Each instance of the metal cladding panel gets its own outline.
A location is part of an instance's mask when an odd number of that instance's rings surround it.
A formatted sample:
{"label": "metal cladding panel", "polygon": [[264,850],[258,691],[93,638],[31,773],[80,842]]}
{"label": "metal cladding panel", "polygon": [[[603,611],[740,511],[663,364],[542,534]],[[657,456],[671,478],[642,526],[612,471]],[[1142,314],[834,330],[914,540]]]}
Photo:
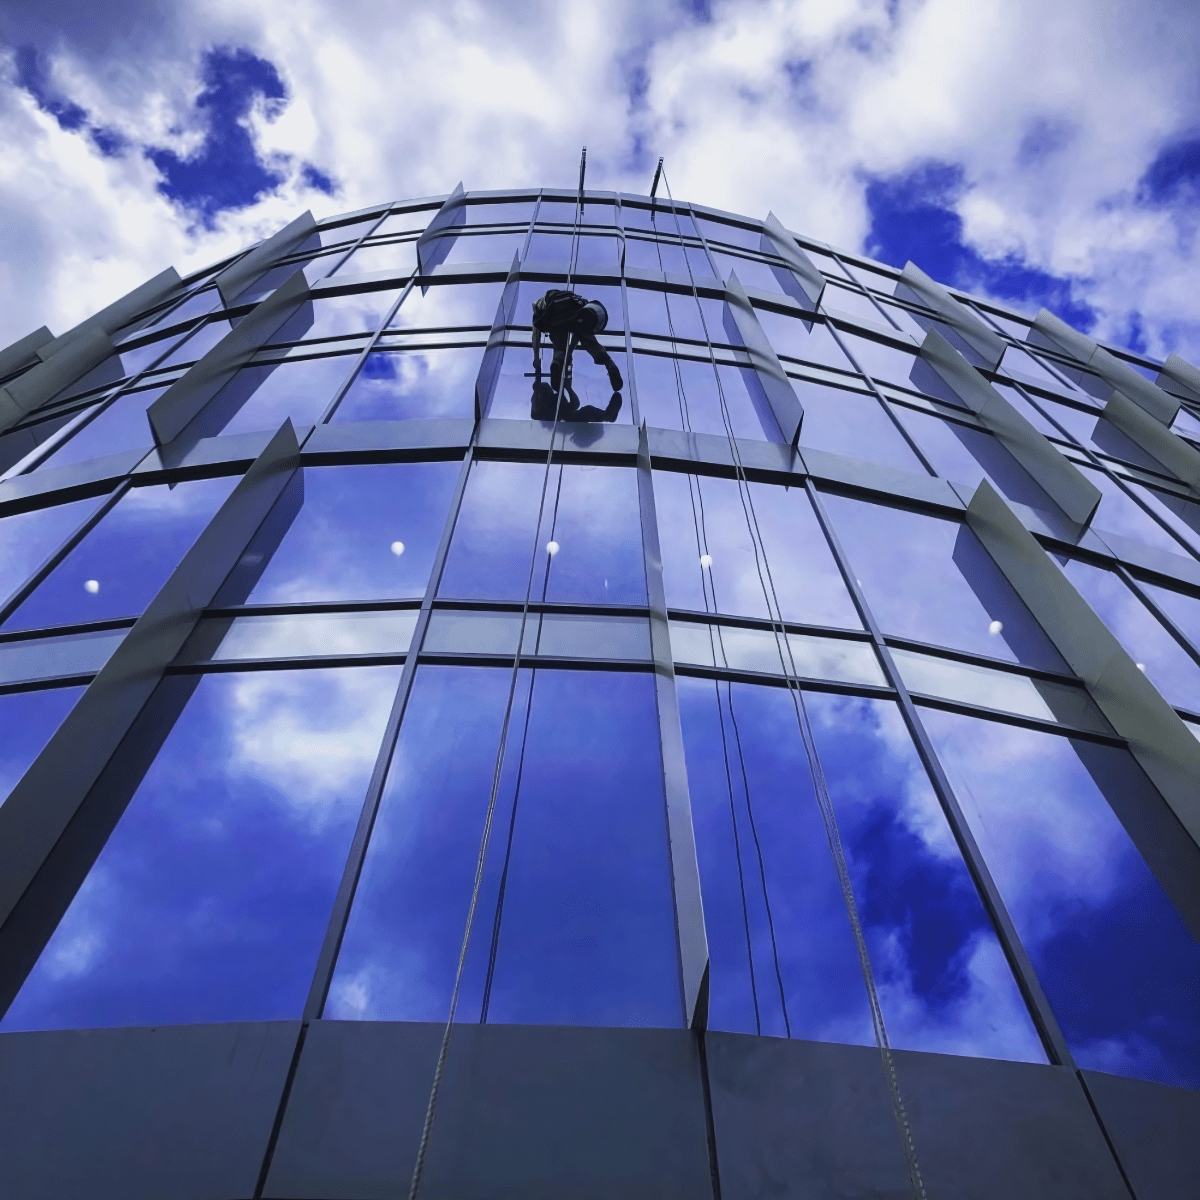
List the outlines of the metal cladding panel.
{"label": "metal cladding panel", "polygon": [[[0,914],[4,918],[0,944],[19,948],[18,957],[39,952],[36,942],[51,931],[42,929],[50,909],[45,903],[22,902],[45,857],[52,852],[102,773],[171,662],[298,465],[299,449],[290,422],[285,422],[183,559],[0,809]],[[3,981],[7,990],[20,981],[13,978]],[[19,905],[25,919],[12,918]],[[63,908],[71,896],[60,895]]]}
{"label": "metal cladding panel", "polygon": [[1200,1141],[1196,1136],[1200,1126],[1200,1093],[1093,1071],[1082,1071],[1082,1076],[1105,1130],[1121,1162],[1137,1200],[1176,1200],[1195,1195],[1200,1185]]}
{"label": "metal cladding panel", "polygon": [[[986,481],[979,485],[967,509],[967,520],[1011,584],[1073,670],[1081,678],[1118,735],[1128,738],[1130,749],[1193,840],[1200,845],[1200,800],[1195,785],[1200,776],[1200,744],[1095,613]],[[1192,928],[1200,933],[1193,911]]]}
{"label": "metal cladding panel", "polygon": [[[711,1192],[703,1097],[695,1035],[685,1030],[465,1025],[455,1026],[420,1194],[442,1200],[602,1200],[694,1200]],[[443,1026],[431,1024],[316,1021],[308,1029],[263,1196],[283,1200],[379,1200],[407,1194],[427,1105]]]}
{"label": "metal cladding panel", "polygon": [[284,256],[299,242],[316,229],[316,223],[310,211],[306,211],[282,229],[220,272],[215,281],[224,303],[228,308],[234,304],[238,296],[266,273],[278,259]]}
{"label": "metal cladding panel", "polygon": [[296,1021],[0,1034],[0,1193],[16,1200],[244,1200],[254,1193],[301,1025]]}
{"label": "metal cladding panel", "polygon": [[33,332],[15,341],[0,352],[0,377],[6,376],[19,369],[40,360],[38,351],[54,340],[54,336],[45,325]]}
{"label": "metal cladding panel", "polygon": [[56,354],[35,366],[0,390],[0,431],[10,427],[105,360],[114,351],[113,342],[102,329],[93,329],[67,341]]}
{"label": "metal cladding panel", "polygon": [[824,276],[772,211],[764,222],[764,232],[779,255],[784,259],[799,281],[804,292],[814,308],[819,304],[826,282]]}
{"label": "metal cladding panel", "polygon": [[729,278],[726,291],[727,303],[758,375],[768,402],[785,441],[793,446],[798,442],[803,418],[803,408],[792,384],[761,326],[750,302],[734,271]]}
{"label": "metal cladding panel", "polygon": [[297,270],[188,371],[149,406],[147,414],[155,438],[161,446],[169,443],[184,431],[189,423],[284,322],[290,317],[309,295],[307,280],[301,270]]}
{"label": "metal cladding panel", "polygon": [[174,293],[182,291],[182,281],[176,269],[171,266],[58,338],[39,348],[38,354],[44,361],[57,354],[77,339],[95,332],[111,334],[121,329],[148,309],[155,307],[170,298]]}
{"label": "metal cladding panel", "polygon": [[1160,423],[1169,426],[1174,419],[1180,406],[1178,399],[1164,392],[1106,350],[1043,308],[1036,317],[1033,332],[1049,339],[1099,375],[1114,389],[1119,389]]}
{"label": "metal cladding panel", "polygon": [[994,370],[1007,348],[1007,343],[985,324],[971,311],[954,299],[948,291],[909,260],[901,276],[901,283],[913,291],[927,305],[943,317]]}
{"label": "metal cladding panel", "polygon": [[[851,1197],[912,1197],[897,1124],[877,1049],[709,1032],[706,1043],[722,1200],[756,1200],[765,1196],[817,1200]],[[977,1200],[1130,1200],[1077,1079],[1069,1069],[975,1058],[892,1051],[924,1185],[929,1197],[967,1197]]]}
{"label": "metal cladding panel", "polygon": [[1101,500],[1101,492],[986,380],[937,330],[928,331],[921,347],[921,355],[997,438],[1071,520],[1082,526],[1090,520]]}
{"label": "metal cladding panel", "polygon": [[1177,477],[1194,490],[1200,491],[1200,452],[1117,391],[1115,390],[1103,412],[1104,417]]}
{"label": "metal cladding panel", "polygon": [[452,226],[465,223],[465,194],[461,180],[454,190],[445,200],[417,241],[416,248],[420,275],[427,276],[440,264],[450,249],[451,239],[444,239],[441,244],[437,244],[437,235]]}
{"label": "metal cladding panel", "polygon": [[1169,387],[1177,391],[1182,388],[1191,399],[1200,402],[1200,370],[1179,355],[1171,354],[1165,362],[1156,382],[1157,386],[1164,388]]}

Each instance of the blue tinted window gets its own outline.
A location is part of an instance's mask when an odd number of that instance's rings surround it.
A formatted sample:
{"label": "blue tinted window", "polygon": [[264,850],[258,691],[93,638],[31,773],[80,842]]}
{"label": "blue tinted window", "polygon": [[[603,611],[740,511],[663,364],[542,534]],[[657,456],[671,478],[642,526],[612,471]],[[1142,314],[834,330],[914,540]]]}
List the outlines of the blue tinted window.
{"label": "blue tinted window", "polygon": [[[536,671],[531,710],[526,713],[532,672],[522,672],[458,1014],[459,1020],[479,1020],[490,973],[487,1018],[493,1022],[610,1025],[679,1025],[681,1014],[652,676]],[[510,673],[476,668],[422,667],[417,676],[338,963],[326,1017],[444,1021],[483,834]]]}
{"label": "blue tinted window", "polygon": [[[711,956],[711,1018],[713,1028],[867,1045],[874,1042],[867,998],[847,909],[814,793],[791,694],[785,690],[680,678],[681,710]],[[894,704],[813,694],[805,698],[839,828],[891,1044],[911,1049],[1046,1061],[991,926]]]}
{"label": "blue tinted window", "polygon": [[[745,505],[751,506],[766,552],[765,563],[756,563],[750,521],[737,481],[661,471],[654,473],[655,503],[668,607],[760,617],[770,614],[763,591],[772,587],[786,621],[851,628],[862,627],[807,496],[800,490],[750,482]],[[704,554],[712,560],[707,566],[701,561]]]}
{"label": "blue tinted window", "polygon": [[760,383],[750,370],[720,364],[715,371],[711,361],[636,354],[634,360],[638,400],[642,418],[648,425],[727,437],[726,419],[735,436],[777,441],[782,440]]}
{"label": "blue tinted window", "polygon": [[101,502],[94,498],[7,516],[0,519],[0,560],[4,565],[0,593],[5,599],[12,596]]}
{"label": "blue tinted window", "polygon": [[3,1022],[3,1029],[67,1028],[295,1018],[301,1014],[399,674],[399,667],[206,675],[198,686]]}
{"label": "blue tinted window", "polygon": [[1200,950],[1107,802],[1146,804],[1153,792],[1125,751],[930,710],[923,716],[1034,967],[1080,1067],[1200,1088]]}
{"label": "blue tinted window", "polygon": [[167,357],[158,367],[163,368],[197,361],[220,342],[232,330],[228,320],[214,320],[200,326]]}
{"label": "blue tinted window", "polygon": [[237,478],[212,479],[132,489],[108,512],[5,623],[5,629],[30,628],[140,615],[237,483]]}
{"label": "blue tinted window", "polygon": [[199,418],[205,433],[230,435],[246,432],[277,429],[287,417],[298,427],[316,423],[358,361],[356,354],[291,361],[273,366],[245,367]]}
{"label": "blue tinted window", "polygon": [[789,272],[784,267],[773,267],[769,264],[760,260],[744,258],[717,252],[714,256],[719,270],[726,280],[734,273],[743,288],[782,293],[789,290],[786,286]]}
{"label": "blue tinted window", "polygon": [[[531,554],[535,562],[532,599],[549,601],[644,604],[646,599],[636,473],[630,468],[552,464],[541,522],[534,537],[545,473],[545,465],[476,461],[472,467],[439,590],[446,597],[524,600],[529,580]],[[552,556],[546,549],[552,540],[558,548]]]}
{"label": "blue tinted window", "polygon": [[330,296],[308,301],[271,336],[269,344],[275,344],[334,337],[362,332],[372,332],[377,329],[400,293],[397,288],[348,295]]}
{"label": "blue tinted window", "polygon": [[441,261],[446,264],[461,263],[496,263],[511,264],[513,257],[521,251],[525,240],[525,230],[511,232],[450,237],[449,248]]}
{"label": "blue tinted window", "polygon": [[81,687],[67,687],[0,695],[0,805],[5,800],[69,713],[85,689]]}
{"label": "blue tinted window", "polygon": [[371,274],[386,271],[402,277],[412,274],[417,268],[416,240],[360,246],[335,273],[336,278],[353,275]]}
{"label": "blue tinted window", "polygon": [[777,354],[832,367],[852,373],[855,369],[825,323],[804,321],[797,318],[763,309],[756,309],[756,315]]}
{"label": "blue tinted window", "polygon": [[976,486],[986,477],[1007,499],[1047,512],[1056,512],[1055,503],[991,433],[898,406],[897,414],[942,477],[955,482]]}
{"label": "blue tinted window", "polygon": [[419,598],[425,591],[433,557],[445,526],[450,500],[462,465],[458,462],[310,467],[299,472],[256,535],[219,598],[221,603],[237,603],[243,602],[264,603]]}
{"label": "blue tinted window", "polygon": [[408,292],[391,324],[391,328],[491,327],[503,290],[503,284],[498,281],[490,283],[460,284],[439,284],[425,288],[415,287]]}
{"label": "blue tinted window", "polygon": [[793,385],[804,408],[799,444],[803,448],[807,447],[926,475],[927,471],[875,396],[826,386],[796,379]]}
{"label": "blue tinted window", "polygon": [[332,417],[335,422],[449,417],[470,418],[474,415],[474,389],[483,353],[483,346],[371,353]]}
{"label": "blue tinted window", "polygon": [[1200,668],[1126,585],[1115,573],[1075,560],[1064,563],[1064,571],[1076,588],[1168,702],[1193,711],[1200,711]]}
{"label": "blue tinted window", "polygon": [[849,562],[884,633],[1058,670],[1067,670],[1062,659],[972,531],[964,524],[831,495],[823,498]]}
{"label": "blue tinted window", "polygon": [[1158,603],[1168,616],[1181,630],[1195,648],[1200,651],[1200,598],[1188,595],[1164,587],[1142,584],[1153,600]]}
{"label": "blue tinted window", "polygon": [[42,463],[41,467],[57,467],[78,463],[142,446],[148,450],[154,445],[154,436],[146,413],[148,408],[167,388],[162,387],[125,393],[119,396]]}
{"label": "blue tinted window", "polygon": [[1176,554],[1186,554],[1186,548],[1160,525],[1129,496],[1107,474],[1094,468],[1080,466],[1080,470],[1103,494],[1091,526],[1102,536],[1106,530]]}

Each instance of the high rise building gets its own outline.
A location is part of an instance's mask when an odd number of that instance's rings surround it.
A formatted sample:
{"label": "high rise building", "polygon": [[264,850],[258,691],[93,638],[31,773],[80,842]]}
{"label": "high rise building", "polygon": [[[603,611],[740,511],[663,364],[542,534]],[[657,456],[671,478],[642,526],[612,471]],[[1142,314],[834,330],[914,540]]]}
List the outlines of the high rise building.
{"label": "high rise building", "polygon": [[[1046,311],[1035,319],[787,231],[782,224],[639,195],[462,191],[314,222],[308,213],[250,251],[184,280],[171,269],[58,339],[43,328],[0,354],[0,529],[6,594],[0,614],[0,1193],[15,1200],[227,1200],[405,1196],[458,1200],[852,1196],[1175,1200],[1194,1193],[1200,1157],[1200,372],[1098,345]],[[581,346],[567,388],[532,348],[532,303],[553,287],[601,302],[621,390]]]}

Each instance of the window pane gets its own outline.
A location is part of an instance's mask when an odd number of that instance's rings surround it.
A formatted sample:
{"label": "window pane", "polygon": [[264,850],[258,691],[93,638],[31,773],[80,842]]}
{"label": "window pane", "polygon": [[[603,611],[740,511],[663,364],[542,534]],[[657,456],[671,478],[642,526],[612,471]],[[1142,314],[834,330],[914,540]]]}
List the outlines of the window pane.
{"label": "window pane", "polygon": [[276,505],[217,599],[222,604],[260,604],[421,598],[424,594],[435,551],[442,535],[461,462],[304,467]]}
{"label": "window pane", "polygon": [[1106,530],[1176,554],[1187,554],[1185,546],[1164,529],[1104,472],[1090,467],[1080,466],[1079,470],[1102,492],[1102,498],[1091,525],[1101,537]]}
{"label": "window pane", "polygon": [[940,712],[922,715],[953,781],[961,803],[1079,1066],[1194,1088],[1200,1086],[1200,950],[1105,799],[1108,794],[1114,804],[1144,804],[1152,792],[1126,751]]}
{"label": "window pane", "polygon": [[[631,617],[550,613],[542,615],[529,613],[526,620],[522,654],[593,659],[649,659],[651,655],[649,623],[646,616]],[[443,653],[514,654],[522,622],[522,614],[518,612],[467,612],[459,610],[436,610],[422,646],[422,652]]]}
{"label": "window pane", "polygon": [[0,559],[4,564],[4,581],[0,588],[5,597],[10,597],[86,518],[101,503],[101,499],[92,498],[11,515],[0,518]]}
{"label": "window pane", "polygon": [[828,494],[823,500],[883,633],[1065,672],[1067,666],[974,534],[965,524]]}
{"label": "window pane", "polygon": [[173,489],[167,485],[133,488],[108,512],[5,623],[6,631],[140,615],[238,482],[237,476],[179,483]]}
{"label": "window pane", "polygon": [[467,224],[497,224],[521,222],[527,225],[532,218],[534,206],[534,201],[516,201],[518,202],[470,203],[465,208]]}
{"label": "window pane", "polygon": [[802,491],[750,482],[748,495],[764,545],[770,580],[765,567],[760,581],[749,524],[737,481],[656,470],[654,488],[667,603],[669,607],[761,617],[770,615],[763,592],[773,586],[785,621],[861,629],[854,606],[809,501]]}
{"label": "window pane", "polygon": [[108,660],[125,637],[127,629],[90,632],[50,638],[31,638],[0,642],[0,684],[97,672]]}
{"label": "window pane", "polygon": [[376,330],[400,293],[399,289],[388,289],[338,296],[330,296],[308,301],[282,326],[271,336],[269,345],[334,337]]}
{"label": "window pane", "polygon": [[211,636],[203,626],[219,628],[226,624],[228,630],[211,656],[214,661],[299,657],[406,653],[417,621],[418,610],[411,610],[357,613],[316,613],[300,615],[262,615],[219,621],[215,619],[202,622],[201,639]]}
{"label": "window pane", "polygon": [[835,368],[847,372],[854,372],[855,368],[823,322],[810,322],[764,309],[755,309],[756,314],[772,345],[778,354]]}
{"label": "window pane", "polygon": [[174,351],[159,364],[159,369],[197,361],[220,342],[231,330],[230,322],[226,320],[215,320],[202,325],[194,332]]}
{"label": "window pane", "polygon": [[1189,640],[1194,648],[1200,650],[1200,598],[1155,585],[1142,584],[1151,597],[1175,623]]}
{"label": "window pane", "polygon": [[[558,602],[646,604],[636,473],[630,468],[555,464],[550,469],[540,527],[534,535],[546,470],[545,465],[476,461],[472,467],[439,590],[442,597],[523,600],[528,586],[531,557],[536,561],[531,599]],[[552,540],[559,549],[552,555],[546,549]]]}
{"label": "window pane", "polygon": [[800,446],[834,453],[924,475],[929,474],[875,396],[798,380],[793,383],[804,409],[800,435]]}
{"label": "window pane", "polygon": [[398,666],[353,669],[223,674],[203,677],[2,1024],[4,1030],[70,1028],[296,1018],[302,1009],[398,678]]}
{"label": "window pane", "polygon": [[195,439],[277,429],[287,417],[297,426],[315,424],[359,359],[356,353],[243,367],[237,374],[192,421],[187,428],[188,438]]}
{"label": "window pane", "polygon": [[[880,313],[868,296],[856,289],[840,286],[835,283],[829,283],[822,296],[820,306],[823,311],[849,315],[860,320],[870,322],[876,325],[884,325],[884,321]],[[872,373],[866,365],[860,361],[860,366]]]}
{"label": "window pane", "polygon": [[436,284],[427,288],[415,287],[409,291],[389,328],[419,328],[474,327],[491,328],[502,293],[503,283],[498,282],[463,284]]}
{"label": "window pane", "polygon": [[1117,575],[1112,572],[1075,560],[1068,560],[1063,566],[1064,572],[1103,622],[1169,703],[1200,712],[1200,668]]}
{"label": "window pane", "polygon": [[790,633],[785,645],[775,631],[673,621],[670,626],[673,657],[676,662],[818,679],[886,686],[886,680],[870,643]]}
{"label": "window pane", "polygon": [[902,385],[907,384],[917,364],[917,357],[915,353],[887,343],[851,334],[839,329],[839,335],[848,352],[865,374]]}
{"label": "window pane", "polygon": [[[681,1017],[653,676],[618,673],[540,671],[522,674],[457,1019],[479,1020],[487,992],[486,1019],[494,1022],[621,1026],[679,1026]],[[510,677],[506,670],[420,668],[338,963],[325,1016],[375,1019],[444,1020],[465,923]],[[586,714],[586,719],[563,722],[563,713]],[[532,676],[532,707],[525,714]]]}
{"label": "window pane", "polygon": [[1055,503],[991,433],[897,405],[895,411],[942,477],[955,482],[976,486],[986,478],[1008,499],[1048,513],[1058,512]]}
{"label": "window pane", "polygon": [[67,687],[15,693],[0,696],[0,805],[5,800],[64,720],[84,691],[84,687]]}
{"label": "window pane", "polygon": [[[811,783],[790,691],[680,678],[680,702],[711,956],[711,1026],[716,1029],[871,1045],[873,1033],[851,925]],[[838,823],[891,1044],[914,1049],[1045,1062],[1027,1013],[970,878],[893,703],[807,693],[805,698]]]}
{"label": "window pane", "polygon": [[164,393],[166,387],[124,393],[119,396],[40,464],[39,469],[70,465],[131,449],[143,447],[148,451],[154,446],[155,439],[147,415],[147,408]]}
{"label": "window pane", "polygon": [[414,273],[417,268],[416,239],[406,241],[378,244],[364,244],[354,251],[337,271],[334,278],[353,275],[370,274],[387,271],[401,277]]}
{"label": "window pane", "polygon": [[441,418],[471,418],[474,414],[474,389],[484,347],[470,347],[371,353],[332,417],[335,422],[374,420]]}
{"label": "window pane", "polygon": [[451,235],[451,243],[442,260],[444,264],[465,263],[496,263],[511,264],[514,256],[520,253],[525,241],[524,230],[510,233],[471,235]]}

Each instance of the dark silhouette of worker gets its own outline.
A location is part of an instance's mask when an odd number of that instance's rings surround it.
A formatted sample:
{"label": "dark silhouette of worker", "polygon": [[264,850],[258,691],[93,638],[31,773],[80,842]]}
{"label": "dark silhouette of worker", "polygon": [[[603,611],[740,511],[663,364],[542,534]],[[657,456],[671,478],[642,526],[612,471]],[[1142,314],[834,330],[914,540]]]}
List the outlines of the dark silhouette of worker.
{"label": "dark silhouette of worker", "polygon": [[[533,346],[535,379],[531,403],[531,417],[536,420],[553,421],[560,388],[562,392],[557,420],[569,422],[614,422],[622,405],[622,377],[611,355],[594,336],[607,327],[608,315],[604,305],[596,300],[588,301],[568,290],[551,289],[533,304]],[[572,387],[573,355],[575,347],[582,347],[596,364],[606,367],[613,393],[609,404],[603,409],[590,405],[582,405]],[[553,350],[549,384],[542,377],[541,340],[545,335]]]}

